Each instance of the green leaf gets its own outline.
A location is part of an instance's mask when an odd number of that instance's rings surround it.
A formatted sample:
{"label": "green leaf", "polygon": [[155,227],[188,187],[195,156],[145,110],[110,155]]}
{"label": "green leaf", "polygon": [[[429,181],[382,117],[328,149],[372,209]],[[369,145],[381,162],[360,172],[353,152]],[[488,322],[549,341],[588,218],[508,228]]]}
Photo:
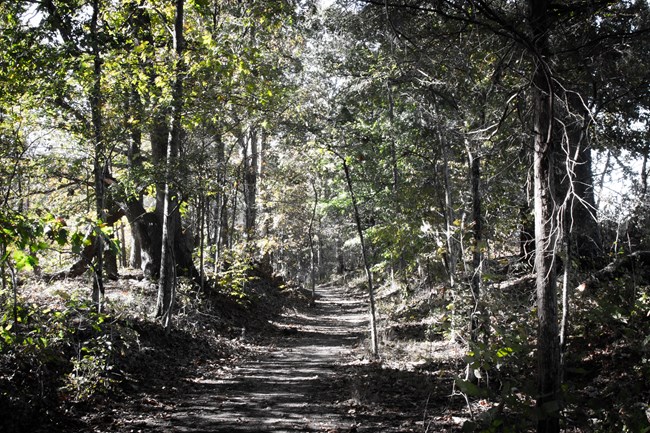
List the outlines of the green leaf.
{"label": "green leaf", "polygon": [[515,351],[510,347],[506,347],[504,348],[500,348],[497,352],[497,356],[498,358],[502,358],[512,354]]}
{"label": "green leaf", "polygon": [[15,266],[17,270],[23,270],[21,269],[31,270],[37,265],[38,259],[34,256],[26,253],[19,249],[18,249],[13,252],[13,258],[15,262]]}

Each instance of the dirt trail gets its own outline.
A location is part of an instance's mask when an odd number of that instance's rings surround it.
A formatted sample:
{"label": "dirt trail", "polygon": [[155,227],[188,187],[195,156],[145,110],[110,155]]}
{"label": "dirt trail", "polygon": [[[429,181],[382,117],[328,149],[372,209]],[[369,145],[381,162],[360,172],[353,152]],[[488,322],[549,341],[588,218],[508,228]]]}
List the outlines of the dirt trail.
{"label": "dirt trail", "polygon": [[257,358],[232,369],[220,369],[199,379],[192,379],[193,384],[177,394],[178,402],[172,407],[167,407],[164,416],[151,418],[144,425],[134,426],[133,431],[147,431],[152,428],[159,432],[340,432],[355,431],[354,420],[347,416],[349,409],[340,403],[351,397],[342,394],[342,382],[337,376],[337,369],[343,359],[350,356],[366,328],[366,315],[363,303],[344,289],[332,286],[319,288],[315,307],[285,316],[277,325],[280,329],[277,340]]}

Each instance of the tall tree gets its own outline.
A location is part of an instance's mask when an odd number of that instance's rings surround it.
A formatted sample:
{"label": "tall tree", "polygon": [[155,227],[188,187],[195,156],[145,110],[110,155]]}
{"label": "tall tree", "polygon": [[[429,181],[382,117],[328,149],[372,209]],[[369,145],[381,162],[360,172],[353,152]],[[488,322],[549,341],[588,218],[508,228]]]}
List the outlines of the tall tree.
{"label": "tall tree", "polygon": [[339,154],[337,154],[341,161],[354,213],[354,217],[361,250],[362,261],[367,283],[369,307],[369,319],[371,342],[371,347],[372,353],[375,357],[379,357],[379,345],[377,329],[376,307],[375,296],[375,289],[370,262],[368,255],[357,199],[355,193],[349,166],[346,157]]}
{"label": "tall tree", "polygon": [[92,14],[90,26],[91,48],[93,60],[93,83],[90,98],[91,115],[93,130],[94,164],[94,178],[96,209],[97,227],[95,239],[95,263],[93,267],[94,277],[92,299],[101,313],[104,294],[104,284],[103,280],[104,266],[104,241],[101,229],[106,220],[104,190],[104,176],[107,170],[106,153],[106,147],[104,142],[102,126],[102,92],[101,88],[102,74],[102,64],[99,27],[100,11],[100,0],[93,0],[92,7]]}
{"label": "tall tree", "polygon": [[170,329],[172,312],[174,302],[176,282],[176,268],[177,262],[174,256],[175,235],[177,226],[179,222],[179,199],[173,186],[172,169],[178,158],[182,129],[181,121],[183,108],[183,81],[186,68],[183,56],[184,52],[184,0],[176,0],[175,5],[174,38],[174,80],[172,90],[172,105],[171,124],[166,153],[165,178],[162,236],[162,245],[160,271],[160,276],[158,284],[158,296],[156,314],[162,321],[165,328]]}
{"label": "tall tree", "polygon": [[550,28],[550,2],[546,0],[529,0],[529,21],[531,30],[533,65],[534,155],[533,163],[534,169],[535,237],[536,246],[535,257],[535,269],[537,277],[537,308],[538,322],[537,351],[538,363],[537,367],[538,387],[537,404],[540,410],[537,432],[542,433],[552,433],[559,432],[560,398],[560,360],[556,289],[555,252],[557,236],[554,180],[557,149],[553,124],[555,99],[554,78],[550,65],[551,57],[548,39]]}

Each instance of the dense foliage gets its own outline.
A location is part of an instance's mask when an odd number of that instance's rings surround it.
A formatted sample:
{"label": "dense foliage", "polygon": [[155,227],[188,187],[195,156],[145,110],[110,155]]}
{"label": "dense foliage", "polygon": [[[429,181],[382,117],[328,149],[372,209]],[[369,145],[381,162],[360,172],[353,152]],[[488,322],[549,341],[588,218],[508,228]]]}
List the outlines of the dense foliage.
{"label": "dense foliage", "polygon": [[[648,338],[650,243],[648,176],[650,92],[650,8],[646,0],[615,2],[387,1],[341,1],[327,8],[311,1],[125,0],[37,0],[0,3],[0,293],[0,352],[4,363],[28,364],[37,375],[66,370],[61,397],[41,395],[39,401],[57,398],[82,400],[111,387],[110,358],[116,346],[106,325],[104,283],[128,268],[141,269],[147,278],[160,282],[157,307],[150,312],[171,328],[180,279],[185,276],[202,296],[224,295],[245,304],[255,269],[310,287],[334,277],[365,272],[373,318],[375,290],[384,290],[410,300],[431,292],[432,305],[424,314],[436,319],[429,332],[465,344],[468,356],[455,384],[468,398],[494,400],[494,408],[466,425],[468,431],[557,431],[559,424],[581,431],[649,431],[650,345]],[[68,298],[58,306],[31,305],[20,293],[33,280],[58,281],[86,273],[89,299]],[[36,388],[5,390],[6,377],[0,377],[4,395],[37,395]],[[396,310],[386,315],[408,323]]]}

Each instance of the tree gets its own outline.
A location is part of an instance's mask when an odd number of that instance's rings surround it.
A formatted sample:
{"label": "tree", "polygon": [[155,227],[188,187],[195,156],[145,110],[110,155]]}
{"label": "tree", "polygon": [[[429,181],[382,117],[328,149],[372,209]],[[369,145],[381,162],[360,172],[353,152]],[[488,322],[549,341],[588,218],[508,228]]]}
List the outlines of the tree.
{"label": "tree", "polygon": [[558,149],[554,139],[554,112],[553,108],[555,101],[554,76],[549,64],[551,60],[548,39],[550,27],[549,7],[550,3],[546,0],[531,0],[529,4],[529,20],[531,28],[533,67],[534,153],[535,240],[535,269],[537,277],[537,308],[538,322],[537,351],[538,363],[537,367],[538,385],[537,405],[540,409],[537,431],[547,433],[559,432],[560,388],[560,360],[556,290],[555,251],[557,238],[556,229],[555,186],[554,179]]}
{"label": "tree", "polygon": [[313,192],[313,206],[311,216],[309,220],[309,227],[308,232],[310,256],[310,267],[309,265],[310,273],[310,285],[312,298],[312,302],[315,302],[315,292],[317,277],[317,253],[314,239],[315,237],[315,229],[316,215],[319,202],[319,194],[315,179],[311,178],[310,181]]}
{"label": "tree", "polygon": [[[102,104],[102,92],[101,88],[102,72],[102,61],[100,49],[99,28],[100,0],[93,0],[92,7],[92,14],[90,27],[91,49],[93,61],[93,84],[90,95],[91,118],[93,127],[94,161],[94,179],[97,223],[100,228],[105,222],[104,176],[107,174],[106,147],[104,142],[101,110]],[[92,299],[101,314],[104,295],[104,284],[103,280],[104,266],[104,246],[103,235],[100,230],[94,239],[97,244],[95,254],[95,263],[93,267],[94,277]]]}
{"label": "tree", "polygon": [[345,157],[337,154],[341,161],[354,213],[354,217],[360,244],[363,267],[365,272],[367,284],[369,305],[369,319],[371,342],[371,348],[373,356],[379,357],[379,346],[377,330],[376,308],[375,295],[375,290],[370,262],[368,258],[365,239],[358,205],[354,190],[349,166]]}
{"label": "tree", "polygon": [[176,280],[176,260],[174,256],[175,234],[180,221],[179,202],[176,191],[172,188],[171,171],[178,157],[182,130],[181,122],[183,107],[183,75],[186,69],[183,57],[185,44],[183,27],[184,23],[184,0],[176,0],[175,5],[174,38],[174,64],[174,81],[173,86],[171,124],[166,153],[166,163],[162,235],[162,245],[160,271],[160,276],[158,284],[158,297],[156,309],[156,316],[160,317],[162,322],[167,330],[170,326],[175,294]]}

